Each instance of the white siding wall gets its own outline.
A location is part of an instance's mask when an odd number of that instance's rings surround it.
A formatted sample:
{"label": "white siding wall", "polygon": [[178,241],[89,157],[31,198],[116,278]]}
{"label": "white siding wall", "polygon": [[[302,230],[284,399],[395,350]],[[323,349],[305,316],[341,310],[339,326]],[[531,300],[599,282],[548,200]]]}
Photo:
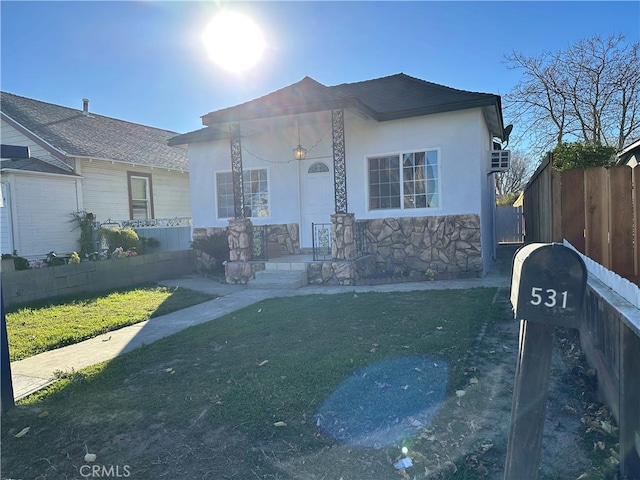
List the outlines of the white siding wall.
{"label": "white siding wall", "polygon": [[134,166],[113,162],[82,159],[79,163],[82,177],[83,207],[85,211],[94,213],[98,221],[104,222],[108,219],[117,220],[129,219],[129,205],[127,172],[151,174],[153,191],[154,213],[156,218],[191,217],[191,208],[189,190],[189,174],[175,171],[169,171],[165,169]]}
{"label": "white siding wall", "polygon": [[33,174],[12,175],[11,183],[14,218],[14,247],[20,256],[43,258],[48,252],[69,253],[77,249],[77,239],[79,235],[72,221],[71,214],[78,210],[76,195],[75,179],[58,176]]}
{"label": "white siding wall", "polygon": [[182,172],[170,171],[156,168],[151,170],[154,196],[154,209],[156,218],[191,217],[190,184],[188,172]]}
{"label": "white siding wall", "polygon": [[0,123],[0,133],[1,143],[7,145],[25,146],[29,147],[31,157],[37,158],[62,168],[68,167],[69,166],[51,155],[49,151],[11,126],[3,120]]}
{"label": "white siding wall", "polygon": [[[482,140],[487,134],[480,108],[403,120],[380,122],[359,118],[345,111],[345,139],[347,176],[348,210],[361,219],[367,218],[482,213],[482,197],[486,192],[486,165],[488,152]],[[441,195],[441,205],[438,209],[396,210],[368,210],[366,156],[416,150],[439,148]],[[299,194],[299,166],[296,162],[284,163],[292,157],[292,150],[297,143],[297,130],[271,131],[266,135],[251,135],[242,138],[243,169],[259,167],[269,169],[270,218],[255,222],[273,223],[298,222],[300,217]],[[191,144],[189,150],[192,206],[194,227],[227,226],[227,219],[217,219],[216,207],[215,171],[231,171],[230,148],[228,141]],[[308,156],[332,162],[332,145],[329,111],[325,123],[301,127],[301,143],[308,149],[323,137],[321,142],[308,152]]]}
{"label": "white siding wall", "polygon": [[0,206],[0,253],[3,254],[12,253],[13,247],[12,241],[11,222],[10,218],[11,214],[10,210],[11,206],[10,191],[9,184],[3,181],[1,184],[2,204]]}

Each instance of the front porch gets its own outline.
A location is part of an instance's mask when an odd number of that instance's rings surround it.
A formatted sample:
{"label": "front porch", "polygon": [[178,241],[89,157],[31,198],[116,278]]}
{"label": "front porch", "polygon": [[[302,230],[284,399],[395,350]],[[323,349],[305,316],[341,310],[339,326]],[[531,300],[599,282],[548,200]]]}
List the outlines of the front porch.
{"label": "front porch", "polygon": [[[296,277],[291,282],[301,282],[299,286],[310,284],[355,285],[375,281],[414,281],[431,278],[450,279],[483,276],[483,264],[479,216],[474,214],[356,220],[354,214],[333,214],[331,224],[322,228],[328,230],[326,242],[317,245],[317,251],[301,250],[299,244],[299,228],[297,224],[254,226],[250,219],[234,219],[229,222],[229,227],[220,229],[226,232],[230,249],[230,261],[225,264],[225,275],[227,283],[244,284],[276,284],[279,277]],[[214,229],[198,229],[193,236],[204,234]]]}

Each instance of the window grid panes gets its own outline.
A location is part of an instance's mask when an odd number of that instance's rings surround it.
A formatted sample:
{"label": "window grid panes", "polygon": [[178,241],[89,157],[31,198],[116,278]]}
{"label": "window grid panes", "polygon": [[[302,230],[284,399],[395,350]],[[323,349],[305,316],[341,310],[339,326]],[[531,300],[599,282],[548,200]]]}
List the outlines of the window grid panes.
{"label": "window grid panes", "polygon": [[378,157],[369,159],[370,209],[391,209],[400,207],[400,199],[399,156],[388,156],[386,157]]}
{"label": "window grid panes", "polygon": [[231,218],[234,216],[233,193],[233,177],[231,172],[223,172],[216,175],[217,198],[218,214],[218,218]]}
{"label": "window grid panes", "polygon": [[[397,156],[372,157],[368,159],[369,181],[369,206],[370,210],[400,208],[404,209],[417,208],[430,208],[439,207],[438,182],[438,154],[437,150],[405,153]],[[402,159],[402,164],[400,167],[400,159]],[[402,173],[402,181],[399,180]]]}
{"label": "window grid panes", "polygon": [[[244,170],[243,175],[244,201],[245,213],[246,217],[266,217],[269,215],[268,200],[268,192],[267,169],[256,169],[254,170]],[[234,216],[233,193],[233,177],[231,172],[221,172],[216,174],[218,218],[231,218]]]}
{"label": "window grid panes", "polygon": [[132,176],[130,179],[131,199],[133,219],[145,219],[150,218],[149,207],[149,196],[148,179],[144,177],[138,177]]}

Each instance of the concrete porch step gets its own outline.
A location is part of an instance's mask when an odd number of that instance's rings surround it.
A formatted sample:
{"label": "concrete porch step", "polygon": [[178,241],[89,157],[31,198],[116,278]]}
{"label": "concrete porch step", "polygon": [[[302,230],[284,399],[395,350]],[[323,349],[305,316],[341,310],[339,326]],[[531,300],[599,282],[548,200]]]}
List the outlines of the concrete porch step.
{"label": "concrete porch step", "polygon": [[307,284],[307,274],[306,270],[294,270],[269,269],[255,272],[255,279],[249,280],[247,284],[247,288],[262,289],[297,289]]}

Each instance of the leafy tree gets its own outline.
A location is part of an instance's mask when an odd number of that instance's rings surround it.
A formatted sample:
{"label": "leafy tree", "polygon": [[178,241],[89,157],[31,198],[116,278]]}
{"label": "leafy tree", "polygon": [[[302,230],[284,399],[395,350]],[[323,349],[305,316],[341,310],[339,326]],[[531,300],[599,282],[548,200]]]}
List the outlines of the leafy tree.
{"label": "leafy tree", "polygon": [[512,204],[518,199],[521,193],[522,192],[513,192],[508,194],[497,197],[496,201],[496,205],[499,206],[505,206],[514,205]]}
{"label": "leafy tree", "polygon": [[640,135],[640,43],[628,43],[622,35],[603,38],[596,36],[581,40],[563,50],[555,52],[544,52],[537,56],[530,57],[516,51],[505,56],[509,68],[523,70],[523,78],[509,94],[505,95],[505,112],[511,116],[513,123],[527,126],[525,133],[526,139],[530,141],[536,154],[540,155],[566,141],[577,141],[587,144],[610,146],[617,150],[621,149],[632,139]]}
{"label": "leafy tree", "polygon": [[612,165],[615,161],[616,148],[612,147],[589,143],[585,144],[577,142],[571,143],[567,143],[563,142],[555,147],[553,151],[553,168],[560,171],[575,168],[587,168],[597,166],[602,166],[607,167]]}

